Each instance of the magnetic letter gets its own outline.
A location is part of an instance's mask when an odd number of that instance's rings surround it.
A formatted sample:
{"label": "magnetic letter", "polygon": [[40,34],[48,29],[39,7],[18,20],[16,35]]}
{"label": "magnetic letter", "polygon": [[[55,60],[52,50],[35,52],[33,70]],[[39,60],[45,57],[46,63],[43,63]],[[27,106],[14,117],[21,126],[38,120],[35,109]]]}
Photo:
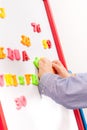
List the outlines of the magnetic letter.
{"label": "magnetic letter", "polygon": [[21,43],[26,46],[30,46],[31,45],[30,40],[30,38],[23,35],[20,37],[22,38]]}
{"label": "magnetic letter", "polygon": [[0,86],[4,86],[4,80],[3,75],[0,75]]}
{"label": "magnetic letter", "polygon": [[36,56],[33,62],[33,63],[37,69],[38,67],[39,69],[39,60],[41,60],[37,57]]}
{"label": "magnetic letter", "polygon": [[14,55],[16,60],[20,60],[20,54],[19,50],[15,49],[14,51]]}
{"label": "magnetic letter", "polygon": [[27,103],[27,101],[25,97],[26,96],[22,96],[20,97],[15,99],[16,105],[18,107],[16,107],[18,110],[22,108],[23,105],[25,107]]}
{"label": "magnetic letter", "polygon": [[4,59],[6,56],[7,55],[3,52],[4,50],[4,48],[2,47],[0,47],[0,59]]}
{"label": "magnetic letter", "polygon": [[47,49],[48,47],[47,40],[43,40],[42,42],[44,49]]}
{"label": "magnetic letter", "polygon": [[31,80],[31,74],[25,74],[26,84],[29,85]]}
{"label": "magnetic letter", "polygon": [[48,47],[51,48],[52,44],[51,46],[51,41],[49,40],[47,40]]}
{"label": "magnetic letter", "polygon": [[27,103],[27,101],[25,97],[26,96],[22,96],[20,97],[21,105],[25,107]]}
{"label": "magnetic letter", "polygon": [[23,76],[19,76],[18,79],[19,79],[19,83],[20,85],[24,85],[25,84],[24,77]]}
{"label": "magnetic letter", "polygon": [[32,84],[38,86],[39,82],[38,80],[38,76],[37,76],[34,74],[32,74]]}
{"label": "magnetic letter", "polygon": [[16,98],[15,101],[17,107],[16,108],[17,110],[21,109],[22,105],[21,104],[20,98]]}
{"label": "magnetic letter", "polygon": [[5,75],[6,85],[7,86],[12,86],[13,85],[13,81],[12,76],[11,74],[5,74],[4,77]]}
{"label": "magnetic letter", "polygon": [[36,32],[40,33],[41,31],[40,24],[32,23],[31,24],[33,27],[33,31]]}
{"label": "magnetic letter", "polygon": [[23,62],[24,61],[28,61],[30,59],[27,54],[26,51],[22,51]]}
{"label": "magnetic letter", "polygon": [[12,75],[13,82],[13,86],[17,86],[18,84],[17,80],[16,75]]}
{"label": "magnetic letter", "polygon": [[6,14],[5,13],[5,9],[4,8],[0,8],[0,18],[5,18]]}
{"label": "magnetic letter", "polygon": [[8,52],[8,56],[7,57],[12,60],[14,60],[14,54],[13,50],[12,50],[9,48],[7,48]]}

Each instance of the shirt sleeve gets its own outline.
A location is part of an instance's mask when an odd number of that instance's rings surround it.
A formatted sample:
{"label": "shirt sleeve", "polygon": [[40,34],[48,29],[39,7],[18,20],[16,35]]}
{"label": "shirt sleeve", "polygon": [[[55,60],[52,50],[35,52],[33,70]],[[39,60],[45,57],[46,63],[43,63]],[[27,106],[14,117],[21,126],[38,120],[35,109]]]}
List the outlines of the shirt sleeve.
{"label": "shirt sleeve", "polygon": [[41,95],[42,94],[43,94],[50,97],[51,98],[56,102],[62,105],[67,108],[71,109],[86,108],[87,106],[87,73],[84,73],[76,74],[76,76],[72,76],[67,78],[62,78],[58,75],[49,73],[47,73],[43,75],[40,80],[38,88]]}

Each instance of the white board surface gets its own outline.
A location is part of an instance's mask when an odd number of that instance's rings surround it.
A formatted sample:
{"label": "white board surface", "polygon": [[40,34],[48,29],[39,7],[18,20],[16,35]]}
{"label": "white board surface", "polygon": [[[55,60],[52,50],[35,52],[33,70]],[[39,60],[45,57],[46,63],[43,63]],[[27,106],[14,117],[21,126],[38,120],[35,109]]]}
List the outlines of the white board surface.
{"label": "white board surface", "polygon": [[[0,47],[4,47],[4,53],[6,54],[6,58],[2,59],[0,59],[0,73],[4,75],[9,73],[10,74],[14,74],[17,76],[27,74],[37,74],[37,70],[33,64],[33,61],[35,57],[46,57],[50,59],[51,60],[57,59],[58,58],[55,46],[47,18],[45,10],[43,3],[43,1],[39,0],[38,1],[32,0],[33,1],[27,0],[17,0],[9,1],[11,0],[4,1],[6,0],[0,0],[0,7],[1,7],[5,8],[6,16],[6,17],[2,19],[0,17]],[[72,110],[65,109],[65,108],[58,104],[57,104],[49,98],[44,96],[42,97],[40,96],[38,91],[38,87],[32,84],[28,85],[27,86],[25,82],[25,85],[18,85],[17,87],[11,86],[6,86],[6,84],[5,83],[3,87],[0,87],[0,98],[2,105],[6,121],[7,122],[8,130],[49,130],[62,130],[60,129],[67,130],[77,130],[77,124]],[[15,60],[10,60],[7,56],[7,47],[13,50],[17,48],[20,52],[21,59],[19,61]],[[16,109],[16,104],[14,100],[20,97],[21,96],[25,96],[27,101],[27,105],[19,110]],[[21,40],[21,35],[24,35],[29,37],[31,42],[31,46],[29,47],[25,46],[20,42]],[[46,39],[51,40],[52,46],[50,49],[44,49],[42,44],[42,40],[43,40]],[[33,27],[31,25],[32,21],[33,22],[37,24],[40,24],[41,30],[41,32],[39,33],[33,31]],[[27,61],[23,61],[22,58],[22,51],[26,51],[30,59]]]}

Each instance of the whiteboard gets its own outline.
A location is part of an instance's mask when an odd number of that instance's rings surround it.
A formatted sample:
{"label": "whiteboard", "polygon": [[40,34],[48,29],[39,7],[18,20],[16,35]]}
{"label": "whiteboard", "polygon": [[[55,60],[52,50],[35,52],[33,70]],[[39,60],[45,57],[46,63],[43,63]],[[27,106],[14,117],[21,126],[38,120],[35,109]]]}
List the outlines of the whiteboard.
{"label": "whiteboard", "polygon": [[[22,77],[26,74],[36,74],[37,76],[37,70],[34,65],[33,62],[35,57],[46,57],[50,59],[51,60],[58,59],[58,57],[55,46],[53,38],[51,32],[46,14],[43,3],[43,1],[39,0],[38,1],[32,0],[33,1],[27,0],[18,0],[9,1],[11,0],[4,1],[6,0],[0,0],[0,6],[4,8],[5,9],[6,17],[4,18],[0,18],[0,47],[4,47],[4,54],[7,56],[3,59],[0,59],[0,71],[1,75],[6,76],[4,75],[9,74],[16,75],[17,80],[18,80],[18,76],[22,76]],[[52,100],[48,97],[44,96],[40,96],[39,92],[38,91],[38,86],[34,85],[31,83],[27,86],[26,82],[22,85],[20,85],[19,81],[17,86],[8,86],[6,85],[6,81],[4,79],[4,86],[0,87],[0,101],[1,101],[5,117],[8,129],[9,130],[49,130],[47,129],[54,130],[62,130],[60,129],[67,130],[73,130],[73,129],[77,130],[77,124],[72,110],[69,110],[58,104],[57,104]],[[16,50],[15,49],[19,50],[20,56],[20,60],[15,60],[17,59],[11,60],[8,56],[8,48],[12,50]],[[17,98],[21,98],[19,97],[24,96],[26,100],[26,106],[22,106],[19,110],[17,107],[15,100]],[[21,42],[21,36],[23,35],[29,37],[31,45],[29,46],[23,45]],[[42,40],[50,40],[52,44],[51,48],[44,49],[42,44]],[[33,28],[31,24],[31,23],[35,23],[36,25],[40,24],[41,32],[34,32]],[[24,51],[28,54],[29,59],[25,61],[23,61],[22,51],[23,52]],[[25,81],[25,77],[24,80]]]}

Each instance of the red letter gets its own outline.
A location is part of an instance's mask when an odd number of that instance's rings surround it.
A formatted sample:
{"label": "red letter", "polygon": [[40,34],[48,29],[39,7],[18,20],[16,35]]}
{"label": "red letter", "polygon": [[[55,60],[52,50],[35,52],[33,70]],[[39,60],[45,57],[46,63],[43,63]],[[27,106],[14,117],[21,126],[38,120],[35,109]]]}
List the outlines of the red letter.
{"label": "red letter", "polygon": [[22,51],[23,61],[25,61],[29,60],[29,58],[26,52],[27,51]]}
{"label": "red letter", "polygon": [[4,82],[3,75],[0,75],[0,86],[4,86]]}
{"label": "red letter", "polygon": [[13,50],[12,50],[9,48],[7,48],[8,52],[8,58],[12,60],[14,60],[14,54]]}
{"label": "red letter", "polygon": [[14,52],[15,58],[16,60],[20,60],[20,54],[19,50],[15,49]]}

